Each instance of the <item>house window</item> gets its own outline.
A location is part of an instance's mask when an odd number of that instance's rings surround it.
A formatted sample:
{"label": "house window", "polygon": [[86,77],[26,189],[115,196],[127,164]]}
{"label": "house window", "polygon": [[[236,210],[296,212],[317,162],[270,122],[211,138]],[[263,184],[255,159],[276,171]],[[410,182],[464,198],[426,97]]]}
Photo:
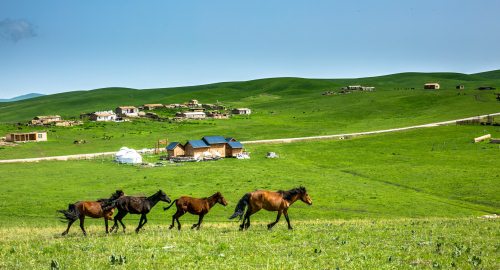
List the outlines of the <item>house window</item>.
{"label": "house window", "polygon": [[43,134],[38,134],[38,139],[42,139],[43,138]]}

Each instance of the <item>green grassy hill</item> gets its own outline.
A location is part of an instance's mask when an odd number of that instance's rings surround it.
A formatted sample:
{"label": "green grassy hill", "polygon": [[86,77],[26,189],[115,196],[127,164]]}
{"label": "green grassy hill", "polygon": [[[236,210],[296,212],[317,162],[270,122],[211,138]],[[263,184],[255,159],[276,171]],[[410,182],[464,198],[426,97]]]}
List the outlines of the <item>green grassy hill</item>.
{"label": "green grassy hill", "polygon": [[87,91],[77,91],[45,96],[28,100],[0,104],[0,122],[14,122],[28,120],[37,115],[59,114],[65,117],[77,117],[80,113],[98,110],[113,109],[120,105],[141,105],[145,103],[179,103],[195,98],[207,103],[220,102],[237,105],[253,105],[252,100],[242,101],[240,99],[262,95],[274,95],[282,97],[308,99],[312,102],[316,101],[323,90],[333,90],[346,85],[359,84],[376,86],[378,91],[393,91],[400,89],[413,88],[420,91],[425,82],[439,82],[444,90],[454,89],[457,84],[464,84],[467,90],[471,90],[481,85],[500,86],[499,70],[470,75],[457,73],[403,73],[376,77],[353,79],[318,79],[280,78],[264,79],[242,82],[231,82],[197,86],[140,90],[127,88],[106,88]]}
{"label": "green grassy hill", "polygon": [[[180,123],[154,122],[145,119],[128,123],[88,123],[83,126],[68,128],[47,128],[49,142],[0,148],[0,159],[114,151],[123,146],[138,148],[153,147],[158,138],[181,142],[207,135],[222,135],[235,137],[241,140],[265,139],[322,135],[374,130],[414,125],[496,112],[500,112],[500,105],[492,91],[473,90],[481,85],[500,85],[500,80],[486,79],[479,74],[470,75],[453,73],[403,73],[372,78],[327,80],[322,79],[278,78],[239,82],[231,82],[179,88],[139,90],[120,88],[112,88],[64,93],[0,105],[0,122],[26,121],[36,115],[49,114],[59,114],[66,118],[77,117],[80,113],[114,108],[120,105],[141,105],[145,103],[180,103],[194,98],[203,103],[214,103],[218,101],[233,107],[249,107],[254,111],[249,117],[235,117],[228,120],[209,120]],[[354,92],[344,95],[322,96],[323,91],[336,90],[343,86],[355,84],[377,86],[376,92]],[[19,131],[41,130],[45,128],[21,126],[4,123],[0,125],[0,134]],[[442,90],[422,90],[423,82],[437,82],[442,84]],[[454,90],[457,84],[464,84],[467,90],[460,91]],[[85,140],[88,144],[72,145],[74,140]]]}

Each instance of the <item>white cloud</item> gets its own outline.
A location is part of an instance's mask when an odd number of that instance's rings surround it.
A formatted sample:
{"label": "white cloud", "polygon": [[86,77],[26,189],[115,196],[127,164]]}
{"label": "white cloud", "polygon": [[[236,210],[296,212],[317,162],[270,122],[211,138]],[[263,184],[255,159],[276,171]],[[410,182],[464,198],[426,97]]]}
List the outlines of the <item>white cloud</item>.
{"label": "white cloud", "polygon": [[18,42],[19,40],[24,39],[35,37],[36,33],[33,25],[29,21],[22,19],[14,20],[10,19],[6,19],[0,22],[0,39],[14,42]]}

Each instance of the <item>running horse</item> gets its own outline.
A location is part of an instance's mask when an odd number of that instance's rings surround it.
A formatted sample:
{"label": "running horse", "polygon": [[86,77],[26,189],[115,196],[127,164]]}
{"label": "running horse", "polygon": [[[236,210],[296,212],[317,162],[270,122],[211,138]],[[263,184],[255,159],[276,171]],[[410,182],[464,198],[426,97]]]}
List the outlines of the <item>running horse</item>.
{"label": "running horse", "polygon": [[250,216],[262,209],[270,211],[278,211],[276,221],[275,221],[267,225],[268,229],[272,229],[275,224],[278,223],[282,214],[284,215],[288,224],[288,229],[293,229],[290,223],[288,213],[288,209],[295,201],[300,200],[309,205],[312,205],[312,201],[307,192],[305,187],[301,187],[303,186],[286,191],[280,190],[276,192],[263,190],[259,190],[245,194],[240,200],[235,209],[235,213],[228,219],[232,219],[239,216],[241,221],[244,213],[243,223],[240,226],[240,230],[248,229],[250,225]]}
{"label": "running horse", "polygon": [[68,222],[68,226],[66,230],[62,233],[63,236],[67,234],[72,224],[78,219],[80,220],[80,227],[84,235],[86,236],[86,232],[84,226],[85,215],[92,218],[99,218],[103,217],[105,221],[106,234],[108,231],[108,220],[113,220],[114,206],[116,200],[125,195],[122,190],[117,190],[109,199],[100,199],[96,201],[79,201],[73,204],[69,204],[67,210],[58,210],[57,212],[61,213],[65,216],[60,218]]}
{"label": "running horse", "polygon": [[137,234],[141,228],[147,223],[147,219],[146,214],[148,214],[151,210],[159,201],[163,201],[169,203],[172,201],[161,189],[157,192],[149,197],[142,197],[124,196],[118,199],[115,203],[118,212],[114,218],[114,224],[112,228],[111,227],[111,232],[117,232],[118,228],[118,221],[122,226],[124,234],[126,227],[121,220],[129,213],[134,214],[140,214],[141,216],[138,226],[135,231]]}
{"label": "running horse", "polygon": [[177,221],[179,231],[181,229],[181,225],[178,219],[187,212],[199,216],[198,222],[192,225],[191,229],[197,228],[199,231],[203,218],[216,203],[218,203],[224,206],[227,206],[227,202],[220,192],[218,192],[209,197],[203,198],[196,198],[185,196],[183,196],[173,201],[168,207],[164,207],[164,212],[170,208],[175,204],[177,209],[176,213],[172,217],[172,223],[169,229],[172,229],[174,226],[174,222]]}

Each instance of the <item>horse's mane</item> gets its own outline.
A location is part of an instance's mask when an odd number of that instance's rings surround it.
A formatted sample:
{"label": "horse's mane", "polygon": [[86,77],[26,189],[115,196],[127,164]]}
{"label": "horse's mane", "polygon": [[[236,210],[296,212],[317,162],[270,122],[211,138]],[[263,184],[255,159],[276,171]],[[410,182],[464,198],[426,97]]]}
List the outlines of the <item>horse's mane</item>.
{"label": "horse's mane", "polygon": [[286,191],[282,190],[278,190],[277,193],[281,194],[284,199],[288,200],[292,199],[292,197],[298,194],[303,194],[307,192],[305,188],[306,187],[301,186],[297,188],[296,188]]}
{"label": "horse's mane", "polygon": [[100,202],[102,207],[110,206],[110,205],[114,204],[115,201],[119,198],[124,195],[123,191],[121,190],[116,190],[116,192],[112,194],[110,198],[106,199],[98,199],[97,202]]}

